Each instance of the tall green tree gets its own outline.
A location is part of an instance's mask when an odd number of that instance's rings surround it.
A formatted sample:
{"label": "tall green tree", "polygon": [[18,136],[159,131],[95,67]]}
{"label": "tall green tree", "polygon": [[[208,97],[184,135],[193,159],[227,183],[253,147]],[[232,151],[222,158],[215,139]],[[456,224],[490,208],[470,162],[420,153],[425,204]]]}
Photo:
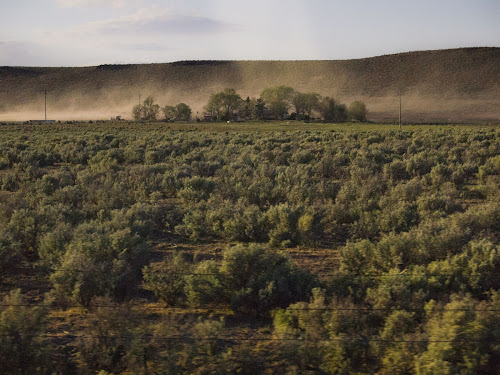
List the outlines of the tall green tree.
{"label": "tall green tree", "polygon": [[154,102],[154,97],[150,95],[140,104],[135,105],[132,112],[133,116],[136,121],[142,120],[149,121],[155,121],[160,111],[160,106]]}
{"label": "tall green tree", "polygon": [[240,95],[236,93],[235,89],[230,88],[226,88],[222,94],[222,105],[225,113],[224,114],[227,119],[231,118],[234,111],[238,110],[242,104],[242,99]]}
{"label": "tall green tree", "polygon": [[265,105],[264,101],[260,98],[258,98],[255,102],[255,104],[253,108],[253,118],[256,120],[262,120],[264,119]]}
{"label": "tall green tree", "polygon": [[243,104],[241,96],[237,94],[235,89],[231,88],[227,88],[220,92],[215,93],[210,96],[208,104],[205,106],[205,110],[211,113],[212,117],[216,117],[218,120],[231,119],[233,112],[239,109]]}
{"label": "tall green tree", "polygon": [[297,92],[293,97],[292,102],[298,117],[298,119],[309,119],[313,110],[318,107],[320,99],[320,95],[316,93],[301,93]]}
{"label": "tall green tree", "polygon": [[153,96],[148,96],[144,101],[142,104],[141,111],[141,116],[143,120],[150,121],[154,121],[156,120],[160,110],[159,104],[155,104]]}
{"label": "tall green tree", "polygon": [[335,118],[335,109],[336,103],[334,99],[329,97],[326,97],[321,100],[319,108],[319,111],[323,120],[326,122],[333,122]]}
{"label": "tall green tree", "polygon": [[257,103],[256,99],[254,98],[247,97],[246,100],[242,101],[240,108],[240,118],[247,120],[251,120],[251,119],[255,118],[255,107]]}
{"label": "tall green tree", "polygon": [[293,88],[288,86],[281,86],[277,87],[272,87],[264,89],[261,94],[261,98],[271,110],[277,119],[283,119],[287,115],[292,103],[293,96],[294,92]]}
{"label": "tall green tree", "polygon": [[192,111],[190,107],[187,104],[183,103],[180,103],[175,106],[176,111],[176,120],[181,121],[189,121],[191,118]]}
{"label": "tall green tree", "polygon": [[338,103],[332,98],[328,97],[324,97],[321,101],[319,105],[319,111],[324,121],[328,123],[335,122],[345,122],[347,119],[347,109],[345,105]]}
{"label": "tall green tree", "polygon": [[133,107],[132,112],[133,119],[136,121],[140,121],[141,119],[141,104],[138,104]]}
{"label": "tall green tree", "polygon": [[221,92],[217,92],[219,93],[214,93],[210,95],[209,100],[206,106],[204,107],[205,111],[209,112],[212,117],[212,119],[220,120],[223,113],[223,93]]}
{"label": "tall green tree", "polygon": [[186,103],[180,103],[174,106],[168,105],[162,108],[162,113],[163,111],[166,121],[189,121],[191,118],[192,110]]}
{"label": "tall green tree", "polygon": [[366,121],[367,109],[365,103],[361,101],[354,101],[349,105],[348,112],[348,118],[351,120],[361,121],[364,122]]}
{"label": "tall green tree", "polygon": [[167,105],[162,108],[162,111],[165,117],[165,120],[169,121],[173,121],[176,119],[177,115],[177,111],[175,106]]}

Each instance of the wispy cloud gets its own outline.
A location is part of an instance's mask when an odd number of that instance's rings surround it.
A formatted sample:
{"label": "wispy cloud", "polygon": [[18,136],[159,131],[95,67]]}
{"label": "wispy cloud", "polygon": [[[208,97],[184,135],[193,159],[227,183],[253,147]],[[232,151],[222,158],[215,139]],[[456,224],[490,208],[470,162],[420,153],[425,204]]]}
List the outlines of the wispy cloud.
{"label": "wispy cloud", "polygon": [[212,40],[216,37],[226,39],[241,31],[241,26],[217,19],[211,16],[185,12],[173,12],[159,6],[153,6],[127,15],[115,16],[105,19],[57,29],[41,30],[33,33],[32,41],[4,42],[0,43],[0,65],[86,65],[119,61],[136,62],[161,62],[182,59],[196,58],[208,50],[212,50]]}
{"label": "wispy cloud", "polygon": [[120,8],[124,7],[128,4],[129,0],[55,0],[57,4],[58,4],[64,7],[71,8],[80,8],[98,6],[111,6],[115,8]]}
{"label": "wispy cloud", "polygon": [[170,51],[177,49],[162,43],[150,43],[146,42],[142,43],[136,43],[118,42],[113,44],[113,47],[118,50],[129,51],[148,51],[153,52]]}
{"label": "wispy cloud", "polygon": [[42,49],[39,45],[31,42],[19,41],[0,41],[0,65],[42,65],[44,61],[40,61]]}
{"label": "wispy cloud", "polygon": [[70,30],[70,35],[82,37],[87,36],[97,36],[101,37],[121,35],[122,36],[133,36],[137,37],[155,35],[169,35],[173,34],[196,35],[214,34],[233,31],[237,29],[236,25],[212,18],[197,15],[173,13],[167,10],[154,7],[149,9],[142,9],[134,14],[101,21],[92,22],[85,25],[76,27]]}

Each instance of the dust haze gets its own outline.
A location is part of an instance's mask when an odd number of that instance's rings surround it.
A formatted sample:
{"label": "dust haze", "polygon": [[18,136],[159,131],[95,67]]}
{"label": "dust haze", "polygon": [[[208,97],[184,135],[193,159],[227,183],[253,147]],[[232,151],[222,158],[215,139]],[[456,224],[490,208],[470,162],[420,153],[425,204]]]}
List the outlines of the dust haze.
{"label": "dust haze", "polygon": [[369,110],[368,119],[379,121],[393,121],[398,117],[399,105],[398,91],[402,91],[403,117],[409,121],[463,121],[473,119],[500,119],[500,48],[467,48],[450,50],[415,52],[364,59],[333,61],[189,61],[166,64],[112,65],[78,68],[42,68],[0,67],[0,121],[17,121],[44,119],[44,89],[50,90],[47,97],[47,118],[55,120],[105,120],[119,115],[124,119],[132,119],[132,107],[151,94],[161,107],[185,102],[193,109],[193,118],[202,116],[203,108],[211,94],[227,87],[233,88],[243,97],[258,97],[265,87],[288,85],[301,92],[316,92],[324,96],[330,96],[347,105],[354,100],[364,100]]}

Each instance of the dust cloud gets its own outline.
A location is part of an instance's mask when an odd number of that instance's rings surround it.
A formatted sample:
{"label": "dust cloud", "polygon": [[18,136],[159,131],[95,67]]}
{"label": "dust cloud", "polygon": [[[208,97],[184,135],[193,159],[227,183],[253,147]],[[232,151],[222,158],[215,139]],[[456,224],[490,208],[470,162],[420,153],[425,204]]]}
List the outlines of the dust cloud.
{"label": "dust cloud", "polygon": [[45,88],[50,89],[47,99],[47,118],[55,120],[104,120],[117,116],[131,120],[133,106],[151,94],[160,107],[184,102],[192,108],[194,118],[202,116],[203,108],[211,94],[228,87],[233,88],[243,97],[258,97],[264,88],[286,84],[301,92],[316,92],[323,96],[329,96],[348,105],[355,100],[365,101],[369,111],[368,119],[389,121],[398,117],[399,107],[398,91],[402,90],[403,117],[410,121],[436,119],[459,121],[470,119],[500,119],[500,82],[489,78],[500,75],[500,47],[417,52],[354,60],[330,61],[188,61],[166,64],[122,65],[108,65],[80,68],[18,68],[0,67],[0,121],[17,121],[44,119],[44,98],[42,93]]}

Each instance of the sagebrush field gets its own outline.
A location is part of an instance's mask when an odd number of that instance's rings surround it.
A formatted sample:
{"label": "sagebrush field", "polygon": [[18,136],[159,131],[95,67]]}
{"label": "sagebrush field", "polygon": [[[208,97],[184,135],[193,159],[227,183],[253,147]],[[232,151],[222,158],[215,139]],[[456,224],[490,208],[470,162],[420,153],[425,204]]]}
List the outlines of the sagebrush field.
{"label": "sagebrush field", "polygon": [[500,365],[500,133],[499,127],[459,126],[407,126],[352,124],[277,123],[185,124],[146,123],[29,125],[0,125],[0,373],[274,374],[454,374],[499,373]]}

